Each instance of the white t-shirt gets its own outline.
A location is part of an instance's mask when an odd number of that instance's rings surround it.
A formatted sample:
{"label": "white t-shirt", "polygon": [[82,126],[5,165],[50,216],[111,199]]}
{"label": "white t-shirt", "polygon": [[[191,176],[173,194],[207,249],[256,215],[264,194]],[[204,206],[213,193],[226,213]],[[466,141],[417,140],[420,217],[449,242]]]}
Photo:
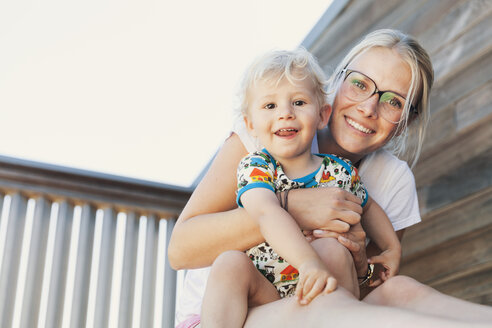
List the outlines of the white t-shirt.
{"label": "white t-shirt", "polygon": [[[370,196],[381,206],[388,216],[393,226],[396,231],[406,228],[421,221],[414,178],[413,174],[406,163],[385,150],[379,150],[363,158],[359,168],[359,174]],[[200,269],[188,270],[185,278],[180,301],[177,305],[176,322],[183,322],[189,315],[200,314],[202,301],[210,267]],[[236,124],[233,130],[240,138],[249,153],[263,148],[248,134],[242,120]],[[319,152],[316,136],[311,147],[314,154]]]}

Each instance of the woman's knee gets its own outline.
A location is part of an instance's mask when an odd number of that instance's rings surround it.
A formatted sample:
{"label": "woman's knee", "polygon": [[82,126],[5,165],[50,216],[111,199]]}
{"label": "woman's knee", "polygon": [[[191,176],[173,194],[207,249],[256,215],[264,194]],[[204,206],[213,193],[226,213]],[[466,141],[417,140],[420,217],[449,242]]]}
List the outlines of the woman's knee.
{"label": "woman's knee", "polygon": [[231,250],[232,251],[227,251],[221,254],[217,257],[212,265],[210,274],[211,276],[232,277],[239,277],[245,273],[249,268],[252,264],[252,263],[248,256],[244,253],[239,251]]}
{"label": "woman's knee", "polygon": [[341,267],[345,269],[349,269],[353,267],[353,260],[351,255],[347,248],[340,244],[337,239],[331,238],[321,238],[312,242],[312,245],[316,250],[319,255],[327,266],[332,269],[337,267]]}
{"label": "woman's knee", "polygon": [[396,305],[410,302],[420,297],[425,296],[428,290],[428,287],[412,278],[407,276],[399,275],[392,277],[368,294],[363,301],[371,304],[395,306]]}

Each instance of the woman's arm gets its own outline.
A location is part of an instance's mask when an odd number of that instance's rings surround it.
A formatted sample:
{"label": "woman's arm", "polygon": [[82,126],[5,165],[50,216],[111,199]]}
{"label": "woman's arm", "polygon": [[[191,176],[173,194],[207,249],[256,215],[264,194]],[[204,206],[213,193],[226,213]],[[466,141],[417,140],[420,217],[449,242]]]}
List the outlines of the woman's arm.
{"label": "woman's arm", "polygon": [[372,286],[376,286],[380,283],[397,274],[399,270],[401,258],[401,248],[400,241],[397,236],[389,219],[381,207],[370,197],[364,208],[364,212],[361,223],[363,228],[373,242],[381,249],[381,253],[369,258],[370,263],[376,264],[377,263],[381,265],[384,270],[381,271],[382,275],[376,275],[381,279],[373,279],[377,281]]}
{"label": "woman's arm", "polygon": [[263,238],[255,221],[251,220],[244,209],[237,208],[235,201],[236,181],[236,171],[239,162],[247,153],[238,136],[234,134],[226,140],[213,161],[208,171],[193,193],[178,219],[173,231],[169,245],[168,254],[171,266],[176,269],[204,267],[210,265],[217,256],[227,250],[244,250],[262,242]]}
{"label": "woman's arm", "polygon": [[[217,256],[227,250],[239,250],[243,251],[264,241],[258,226],[248,215],[244,209],[237,208],[235,201],[237,165],[247,152],[237,135],[233,134],[225,142],[217,154],[208,171],[193,193],[178,219],[172,234],[168,250],[170,264],[174,269],[196,268],[210,265]],[[351,193],[335,188],[317,188],[298,190],[292,190],[289,194],[289,211],[302,229],[316,229],[321,227],[341,233],[348,231],[350,225],[359,222],[362,211],[357,199]]]}

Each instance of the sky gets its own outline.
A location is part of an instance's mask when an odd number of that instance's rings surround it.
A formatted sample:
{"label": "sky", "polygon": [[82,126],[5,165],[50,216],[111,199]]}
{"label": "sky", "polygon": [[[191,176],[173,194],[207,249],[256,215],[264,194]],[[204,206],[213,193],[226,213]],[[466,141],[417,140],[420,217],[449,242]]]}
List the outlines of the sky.
{"label": "sky", "polygon": [[219,0],[199,1],[117,0],[17,0],[0,2],[0,155],[181,186],[191,185],[227,137],[232,125],[232,109],[237,85],[244,70],[255,57],[271,49],[292,49],[300,44],[329,6],[330,1],[322,0],[299,1],[293,0],[257,0],[241,1]]}

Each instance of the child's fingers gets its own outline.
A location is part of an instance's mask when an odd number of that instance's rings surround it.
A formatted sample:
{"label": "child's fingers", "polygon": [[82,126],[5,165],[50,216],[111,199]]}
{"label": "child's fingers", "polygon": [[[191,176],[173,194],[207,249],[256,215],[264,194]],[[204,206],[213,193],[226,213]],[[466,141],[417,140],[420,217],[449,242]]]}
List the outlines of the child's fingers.
{"label": "child's fingers", "polygon": [[329,277],[327,280],[327,282],[323,292],[326,294],[328,294],[334,291],[337,287],[337,280],[333,277]]}
{"label": "child's fingers", "polygon": [[319,294],[322,292],[325,286],[325,282],[323,280],[315,279],[311,285],[309,290],[306,290],[306,288],[303,289],[303,297],[301,301],[301,304],[305,305],[307,304]]}
{"label": "child's fingers", "polygon": [[298,302],[300,303],[302,299],[303,293],[302,294],[303,288],[303,280],[301,279],[300,278],[296,287],[296,290],[295,295]]}
{"label": "child's fingers", "polygon": [[315,282],[313,279],[308,277],[304,282],[302,290],[302,296],[301,294],[300,304],[302,304],[304,305],[309,303],[312,298],[309,297],[311,297],[310,294],[312,289]]}

